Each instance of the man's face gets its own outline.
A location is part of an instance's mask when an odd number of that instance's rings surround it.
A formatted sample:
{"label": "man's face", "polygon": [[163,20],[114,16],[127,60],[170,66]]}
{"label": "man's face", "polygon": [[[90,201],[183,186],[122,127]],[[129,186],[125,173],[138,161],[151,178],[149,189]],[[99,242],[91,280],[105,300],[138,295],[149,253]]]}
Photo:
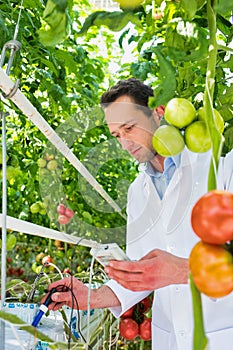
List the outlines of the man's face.
{"label": "man's face", "polygon": [[120,97],[105,109],[105,114],[110,133],[117,138],[123,149],[128,151],[138,162],[142,163],[150,160],[155,157],[156,153],[152,145],[152,138],[155,131],[159,125],[159,120],[157,115],[148,116],[143,112],[149,109],[135,104],[129,96],[125,95]]}

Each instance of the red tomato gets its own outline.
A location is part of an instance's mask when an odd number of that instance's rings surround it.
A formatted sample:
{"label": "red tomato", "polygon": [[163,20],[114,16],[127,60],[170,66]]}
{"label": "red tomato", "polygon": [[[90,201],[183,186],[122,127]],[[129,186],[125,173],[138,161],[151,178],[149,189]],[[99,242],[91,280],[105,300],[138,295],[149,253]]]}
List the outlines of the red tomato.
{"label": "red tomato", "polygon": [[65,210],[65,214],[68,218],[72,218],[74,215],[74,211],[69,208],[66,208]]}
{"label": "red tomato", "polygon": [[51,257],[52,256],[46,255],[48,256],[44,256],[42,260],[42,264],[48,263],[52,263],[53,261]]}
{"label": "red tomato", "polygon": [[139,327],[136,321],[131,318],[125,318],[120,321],[119,328],[120,334],[127,340],[132,340],[136,338],[139,332]]}
{"label": "red tomato", "polygon": [[59,215],[58,218],[58,222],[63,225],[65,225],[69,223],[70,222],[70,218],[65,215]]}
{"label": "red tomato", "polygon": [[62,215],[65,215],[66,207],[64,204],[60,203],[57,207],[57,212]]}
{"label": "red tomato", "polygon": [[132,318],[134,310],[135,310],[135,306],[132,306],[131,308],[124,312],[121,316],[121,318]]}
{"label": "red tomato", "polygon": [[140,302],[140,309],[142,313],[146,313],[151,309],[152,305],[152,301],[150,297],[148,296],[146,297],[142,300]]}
{"label": "red tomato", "polygon": [[139,326],[139,334],[142,339],[146,341],[151,340],[152,336],[151,325],[151,318],[145,318],[141,324]]}
{"label": "red tomato", "polygon": [[192,228],[199,237],[204,241],[208,243],[217,244],[223,244],[228,241],[233,239],[233,193],[225,191],[216,190],[212,190],[200,198],[194,206],[192,210],[191,219]]}
{"label": "red tomato", "polygon": [[189,267],[193,277],[194,282],[199,291],[206,295],[210,297],[216,298],[225,296],[233,291],[233,257],[230,252],[223,248],[222,246],[209,244],[202,241],[199,241],[194,247],[191,252],[189,259]]}

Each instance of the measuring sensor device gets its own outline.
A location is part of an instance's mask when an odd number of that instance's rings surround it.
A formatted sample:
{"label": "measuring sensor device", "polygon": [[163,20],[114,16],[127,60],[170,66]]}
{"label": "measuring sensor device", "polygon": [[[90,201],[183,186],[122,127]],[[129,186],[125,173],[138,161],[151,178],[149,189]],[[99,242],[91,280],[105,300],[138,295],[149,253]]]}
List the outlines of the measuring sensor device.
{"label": "measuring sensor device", "polygon": [[43,315],[47,312],[48,308],[48,306],[51,302],[52,300],[51,298],[53,293],[56,292],[56,288],[52,288],[47,297],[44,303],[40,305],[38,313],[36,314],[32,323],[32,326],[37,327]]}
{"label": "measuring sensor device", "polygon": [[104,266],[106,266],[108,264],[109,260],[130,260],[124,251],[115,243],[112,243],[108,244],[100,244],[96,247],[92,248],[90,252],[95,258],[98,262]]}

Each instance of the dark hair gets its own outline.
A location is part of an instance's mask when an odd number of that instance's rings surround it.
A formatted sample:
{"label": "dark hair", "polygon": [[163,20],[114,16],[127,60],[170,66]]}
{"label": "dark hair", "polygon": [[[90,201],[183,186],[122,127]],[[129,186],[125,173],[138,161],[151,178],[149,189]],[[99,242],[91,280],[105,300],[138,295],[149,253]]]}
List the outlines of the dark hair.
{"label": "dark hair", "polygon": [[134,78],[130,78],[128,79],[119,81],[115,86],[111,87],[108,91],[104,92],[101,98],[100,102],[102,106],[105,105],[109,104],[113,102],[118,98],[124,95],[131,97],[136,104],[148,107],[148,100],[150,96],[153,96],[153,92],[152,88],[147,85],[146,85],[139,80]]}

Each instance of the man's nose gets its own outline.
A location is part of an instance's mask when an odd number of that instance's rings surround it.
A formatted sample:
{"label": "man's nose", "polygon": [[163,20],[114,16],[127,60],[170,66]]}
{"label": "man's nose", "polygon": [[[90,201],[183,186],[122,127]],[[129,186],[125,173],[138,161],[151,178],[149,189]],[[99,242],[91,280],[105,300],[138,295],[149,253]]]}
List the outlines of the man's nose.
{"label": "man's nose", "polygon": [[119,141],[121,145],[124,150],[129,150],[132,145],[133,145],[133,141],[127,138],[123,137],[122,137],[117,141]]}

